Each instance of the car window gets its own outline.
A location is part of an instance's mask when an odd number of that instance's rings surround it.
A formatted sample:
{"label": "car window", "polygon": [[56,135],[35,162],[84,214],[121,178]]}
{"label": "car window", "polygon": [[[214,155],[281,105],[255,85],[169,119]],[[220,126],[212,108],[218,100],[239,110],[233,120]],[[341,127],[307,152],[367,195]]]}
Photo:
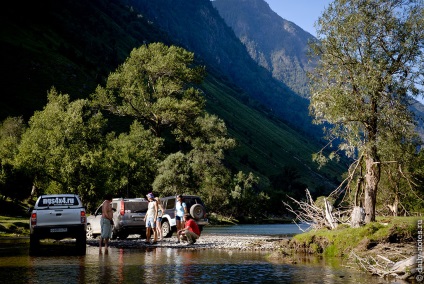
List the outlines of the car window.
{"label": "car window", "polygon": [[102,203],[96,210],[94,214],[95,215],[101,215],[102,213]]}
{"label": "car window", "polygon": [[129,211],[132,213],[140,213],[147,212],[148,206],[148,202],[125,202],[125,211]]}
{"label": "car window", "polygon": [[77,205],[79,205],[78,199],[75,197],[55,197],[47,196],[45,197],[41,197],[38,203],[38,206],[41,207],[62,206]]}
{"label": "car window", "polygon": [[172,198],[167,200],[166,209],[174,209],[175,207],[175,198]]}

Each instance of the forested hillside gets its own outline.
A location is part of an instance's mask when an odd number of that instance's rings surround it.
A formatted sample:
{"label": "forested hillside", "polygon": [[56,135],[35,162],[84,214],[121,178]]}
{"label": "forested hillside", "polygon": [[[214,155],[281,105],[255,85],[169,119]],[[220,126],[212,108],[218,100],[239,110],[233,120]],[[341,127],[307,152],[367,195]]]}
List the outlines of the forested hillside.
{"label": "forested hillside", "polygon": [[[40,110],[47,104],[47,92],[53,85],[59,92],[68,94],[72,100],[90,97],[97,85],[105,83],[107,76],[127,58],[132,49],[154,42],[161,42],[181,46],[195,53],[196,64],[205,65],[207,74],[202,86],[206,101],[206,111],[217,115],[225,121],[230,135],[236,139],[237,147],[226,154],[226,166],[234,173],[241,170],[246,173],[252,172],[260,177],[259,188],[277,196],[276,203],[288,193],[294,196],[303,196],[306,187],[317,193],[334,188],[346,165],[333,163],[321,170],[311,161],[311,154],[320,149],[319,144],[307,114],[307,101],[299,97],[285,85],[273,79],[267,70],[256,65],[232,31],[225,24],[209,1],[197,1],[189,5],[175,1],[165,1],[158,7],[156,2],[130,1],[79,1],[45,1],[38,3],[27,1],[13,3],[2,10],[1,25],[2,58],[1,75],[5,83],[1,96],[0,119],[12,116],[22,116],[26,122],[36,110]],[[128,120],[109,116],[107,129],[120,133],[129,130]],[[29,193],[32,184],[20,186]],[[5,185],[2,189],[10,189],[10,185]]]}

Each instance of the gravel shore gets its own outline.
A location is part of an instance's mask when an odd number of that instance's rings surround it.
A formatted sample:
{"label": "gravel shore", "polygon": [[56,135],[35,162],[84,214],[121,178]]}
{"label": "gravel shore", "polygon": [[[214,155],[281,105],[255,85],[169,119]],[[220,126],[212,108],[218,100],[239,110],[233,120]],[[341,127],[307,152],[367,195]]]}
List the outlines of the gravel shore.
{"label": "gravel shore", "polygon": [[[110,247],[123,248],[146,248],[163,247],[181,249],[199,250],[200,249],[219,249],[247,251],[272,251],[281,247],[287,238],[267,236],[249,235],[203,235],[197,240],[195,244],[190,245],[185,242],[177,243],[177,238],[174,236],[157,242],[157,244],[145,244],[145,238],[140,238],[136,235],[131,235],[127,240],[110,240]],[[91,246],[98,246],[99,241],[97,239],[93,240],[87,240],[87,244]]]}

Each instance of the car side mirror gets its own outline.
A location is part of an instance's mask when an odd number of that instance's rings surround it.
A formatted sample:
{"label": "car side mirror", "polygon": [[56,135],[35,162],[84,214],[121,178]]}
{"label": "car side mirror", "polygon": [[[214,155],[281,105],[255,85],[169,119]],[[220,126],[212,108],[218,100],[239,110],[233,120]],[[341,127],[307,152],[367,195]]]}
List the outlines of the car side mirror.
{"label": "car side mirror", "polygon": [[30,216],[31,215],[31,211],[32,213],[34,207],[32,206],[31,206],[27,208],[27,212]]}

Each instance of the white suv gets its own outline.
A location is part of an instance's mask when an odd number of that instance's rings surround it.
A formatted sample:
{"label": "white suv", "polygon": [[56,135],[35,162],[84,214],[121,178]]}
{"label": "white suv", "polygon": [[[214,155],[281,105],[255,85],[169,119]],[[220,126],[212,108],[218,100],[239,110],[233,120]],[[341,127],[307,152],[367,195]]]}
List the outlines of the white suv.
{"label": "white suv", "polygon": [[[173,232],[177,232],[176,231],[175,206],[177,201],[175,196],[170,196],[168,197],[160,198],[163,207],[165,211],[162,217],[162,226],[163,236],[168,238],[172,236]],[[184,203],[186,203],[187,209],[190,214],[195,221],[198,225],[200,230],[202,230],[204,226],[208,224],[208,221],[206,212],[206,208],[203,202],[199,196],[189,195],[183,195],[182,198]]]}

